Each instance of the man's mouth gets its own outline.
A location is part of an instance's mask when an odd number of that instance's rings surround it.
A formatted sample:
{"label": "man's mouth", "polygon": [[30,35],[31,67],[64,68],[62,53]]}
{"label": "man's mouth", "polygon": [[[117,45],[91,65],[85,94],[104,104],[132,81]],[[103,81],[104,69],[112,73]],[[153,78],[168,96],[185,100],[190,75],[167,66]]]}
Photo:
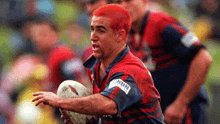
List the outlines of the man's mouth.
{"label": "man's mouth", "polygon": [[93,51],[97,51],[99,48],[99,46],[95,44],[92,44],[92,49]]}

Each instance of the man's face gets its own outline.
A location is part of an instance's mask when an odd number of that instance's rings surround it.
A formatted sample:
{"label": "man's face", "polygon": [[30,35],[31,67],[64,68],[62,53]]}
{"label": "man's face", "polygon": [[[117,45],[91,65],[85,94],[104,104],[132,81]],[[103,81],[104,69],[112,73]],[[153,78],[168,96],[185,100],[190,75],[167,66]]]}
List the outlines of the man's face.
{"label": "man's face", "polygon": [[86,9],[88,14],[90,18],[90,22],[91,20],[93,15],[92,15],[95,10],[102,6],[107,4],[107,0],[100,0],[92,4],[87,3],[89,4],[86,4]]}
{"label": "man's face", "polygon": [[116,44],[117,40],[117,36],[115,32],[111,29],[110,24],[110,19],[107,17],[99,17],[93,16],[91,23],[91,38],[93,54],[95,57],[101,60],[103,60],[109,57],[114,53],[114,49],[117,47]]}
{"label": "man's face", "polygon": [[124,7],[129,13],[130,14],[132,23],[133,23],[139,19],[140,19],[140,15],[142,15],[142,13],[145,13],[146,1],[147,0],[114,0],[114,2]]}
{"label": "man's face", "polygon": [[32,40],[35,44],[38,50],[39,49],[41,51],[47,51],[51,46],[52,45],[53,45],[55,41],[56,43],[57,37],[57,32],[56,32],[47,24],[33,24],[30,28],[30,32]]}

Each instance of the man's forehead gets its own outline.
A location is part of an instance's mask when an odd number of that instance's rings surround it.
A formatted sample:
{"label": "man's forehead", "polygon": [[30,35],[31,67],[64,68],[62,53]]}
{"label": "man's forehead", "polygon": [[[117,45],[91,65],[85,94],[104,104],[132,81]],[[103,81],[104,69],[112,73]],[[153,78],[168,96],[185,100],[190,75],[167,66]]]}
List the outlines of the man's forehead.
{"label": "man's forehead", "polygon": [[110,18],[102,16],[93,16],[91,21],[94,22],[98,22],[102,23],[106,22],[110,22]]}
{"label": "man's forehead", "polygon": [[93,26],[102,25],[106,27],[106,26],[110,25],[110,18],[101,16],[96,17],[98,16],[93,16],[91,22],[91,26]]}

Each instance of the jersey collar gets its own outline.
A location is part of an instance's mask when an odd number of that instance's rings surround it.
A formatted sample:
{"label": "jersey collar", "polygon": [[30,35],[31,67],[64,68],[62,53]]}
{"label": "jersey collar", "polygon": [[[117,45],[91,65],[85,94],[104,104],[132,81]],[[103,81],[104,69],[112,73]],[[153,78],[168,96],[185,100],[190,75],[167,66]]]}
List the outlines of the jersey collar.
{"label": "jersey collar", "polygon": [[[128,46],[126,46],[126,48],[118,54],[116,58],[114,60],[109,66],[106,71],[106,73],[110,73],[109,72],[113,67],[115,65],[125,57],[129,51],[130,50]],[[83,65],[87,68],[91,70],[92,71],[94,71],[94,67],[98,64],[100,60],[96,58],[93,56],[91,56]]]}

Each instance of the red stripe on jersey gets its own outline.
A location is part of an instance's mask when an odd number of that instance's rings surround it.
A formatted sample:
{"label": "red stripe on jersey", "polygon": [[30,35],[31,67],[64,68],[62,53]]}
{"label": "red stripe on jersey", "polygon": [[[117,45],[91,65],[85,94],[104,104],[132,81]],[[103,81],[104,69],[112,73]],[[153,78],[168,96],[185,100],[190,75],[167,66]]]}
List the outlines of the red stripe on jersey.
{"label": "red stripe on jersey", "polygon": [[120,121],[113,121],[115,122],[111,121],[107,121],[102,119],[102,122],[108,124],[118,124],[116,123],[120,124],[122,122]]}
{"label": "red stripe on jersey", "polygon": [[155,112],[159,107],[160,109],[160,104],[158,102],[157,105],[152,108],[147,108],[141,109],[144,113],[148,113]]}
{"label": "red stripe on jersey", "polygon": [[128,75],[123,75],[121,79],[121,80],[125,81],[127,79]]}
{"label": "red stripe on jersey", "polygon": [[131,114],[136,114],[140,113],[140,110],[138,109],[133,109],[129,111],[126,111],[126,113],[123,113],[124,118],[125,117],[130,115]]}
{"label": "red stripe on jersey", "polygon": [[157,115],[151,116],[153,115],[147,115],[139,117],[133,118],[130,120],[125,123],[131,123],[136,120],[140,120],[144,118],[152,118],[152,117],[156,118],[161,115],[161,110]]}
{"label": "red stripe on jersey", "polygon": [[166,54],[166,55],[158,57],[159,58],[153,58],[153,62],[154,61],[157,63],[161,62],[165,60],[167,60],[174,57],[174,55],[172,54]]}
{"label": "red stripe on jersey", "polygon": [[178,31],[184,35],[188,33],[187,31],[175,24],[172,24],[172,28],[173,27]]}
{"label": "red stripe on jersey", "polygon": [[109,97],[112,99],[114,99],[114,98],[120,90],[120,88],[116,86],[114,90]]}
{"label": "red stripe on jersey", "polygon": [[[160,106],[159,101],[156,106],[152,108],[147,108],[143,109],[145,108],[141,109],[142,112],[140,112],[140,110],[139,109],[135,109],[128,111],[125,113],[123,113],[124,118],[125,117],[130,115],[131,114],[137,114],[142,113],[145,112],[143,113],[148,113],[155,112],[155,110],[157,110]],[[148,115],[147,118],[149,116],[150,117],[157,117],[158,114],[157,114],[153,116],[151,115],[152,116]]]}
{"label": "red stripe on jersey", "polygon": [[165,49],[161,48],[151,48],[151,55],[156,55],[160,54],[165,53]]}
{"label": "red stripe on jersey", "polygon": [[164,64],[160,65],[159,64],[156,68],[156,70],[159,70],[170,66],[174,64],[178,61],[178,59],[174,59],[176,60],[173,60]]}
{"label": "red stripe on jersey", "polygon": [[185,122],[186,120],[186,124],[192,124],[191,113],[191,108],[187,108],[186,118]]}
{"label": "red stripe on jersey", "polygon": [[146,116],[149,118],[155,117],[153,118],[155,118],[159,117],[162,113],[161,114],[162,111],[159,112],[159,113],[153,116],[151,115]]}
{"label": "red stripe on jersey", "polygon": [[66,116],[70,124],[74,124],[71,119],[71,118],[67,113],[65,110],[62,110],[64,114],[65,118]]}

